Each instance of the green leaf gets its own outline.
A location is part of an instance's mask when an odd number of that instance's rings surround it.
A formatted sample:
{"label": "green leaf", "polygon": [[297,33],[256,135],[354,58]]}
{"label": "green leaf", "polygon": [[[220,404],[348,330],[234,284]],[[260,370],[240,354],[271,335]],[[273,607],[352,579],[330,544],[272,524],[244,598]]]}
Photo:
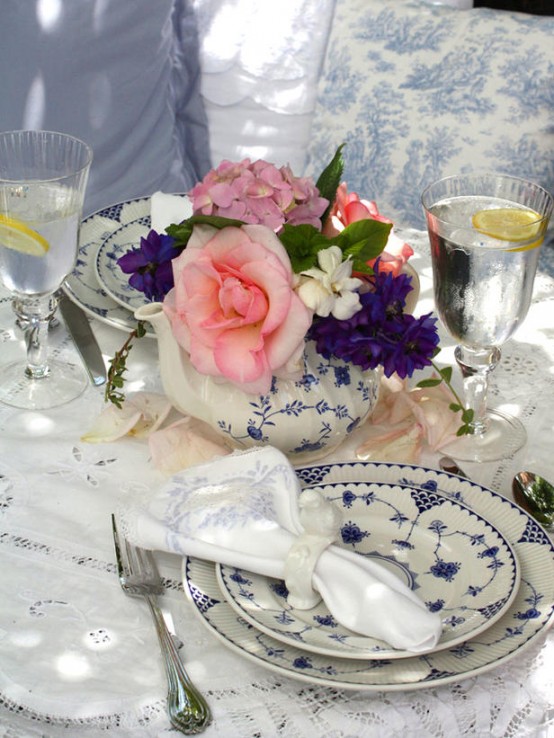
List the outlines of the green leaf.
{"label": "green leaf", "polygon": [[171,224],[165,229],[167,234],[171,236],[175,239],[175,248],[184,247],[187,245],[195,225],[209,225],[219,230],[228,227],[239,227],[246,224],[242,221],[215,215],[205,215],[199,214],[194,215],[178,224]]}
{"label": "green leaf", "polygon": [[290,258],[293,271],[297,274],[318,265],[317,256],[318,251],[327,248],[332,245],[328,239],[313,226],[309,224],[295,225],[285,224],[280,235],[280,239]]}
{"label": "green leaf", "polygon": [[180,224],[171,224],[165,229],[167,234],[174,238],[175,241],[174,248],[183,247],[185,248],[191,235],[193,227],[187,219]]}
{"label": "green leaf", "polygon": [[463,407],[457,403],[452,403],[449,405],[449,409],[453,412],[456,412],[463,411]]}
{"label": "green leaf", "polygon": [[336,193],[342,179],[344,163],[342,152],[345,145],[344,143],[339,146],[334,155],[333,158],[320,175],[315,185],[319,191],[320,195],[328,200],[329,204],[321,219],[323,224],[327,220],[330,211],[336,199]]}
{"label": "green leaf", "polygon": [[452,367],[445,367],[440,369],[440,374],[443,380],[448,384],[451,382],[452,372]]}
{"label": "green leaf", "polygon": [[418,382],[416,386],[421,388],[434,387],[442,383],[442,379],[436,379],[430,378],[428,379],[422,380]]}
{"label": "green leaf", "polygon": [[138,321],[137,323],[136,332],[136,336],[137,338],[141,338],[145,336],[146,334],[146,325],[144,321]]}
{"label": "green leaf", "polygon": [[353,222],[337,235],[333,240],[341,249],[346,257],[352,257],[353,263],[353,271],[367,272],[367,262],[379,256],[382,252],[387,242],[392,225],[369,219]]}

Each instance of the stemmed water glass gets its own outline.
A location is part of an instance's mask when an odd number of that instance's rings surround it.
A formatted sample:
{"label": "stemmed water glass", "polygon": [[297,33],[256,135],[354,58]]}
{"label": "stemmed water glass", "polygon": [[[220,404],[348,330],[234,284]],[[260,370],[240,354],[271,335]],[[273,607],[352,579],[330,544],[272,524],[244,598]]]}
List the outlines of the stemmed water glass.
{"label": "stemmed water glass", "polygon": [[526,431],[518,419],[496,409],[492,410],[486,408],[488,378],[501,359],[501,347],[525,319],[530,305],[539,254],[553,206],[552,196],[538,185],[519,178],[494,174],[468,174],[444,178],[428,186],[422,195],[431,246],[435,303],[442,323],[456,341],[455,358],[462,372],[466,407],[474,412],[467,433],[448,447],[448,453],[461,460],[488,461],[509,457],[526,443]]}
{"label": "stemmed water glass", "polygon": [[63,404],[77,397],[86,388],[87,378],[81,367],[71,363],[57,362],[47,358],[48,327],[57,305],[55,294],[76,263],[79,231],[85,190],[92,156],[91,148],[76,138],[60,133],[45,131],[14,131],[0,133],[0,280],[13,295],[12,306],[25,337],[27,359],[0,366],[0,401],[15,407],[30,409],[45,409]]}

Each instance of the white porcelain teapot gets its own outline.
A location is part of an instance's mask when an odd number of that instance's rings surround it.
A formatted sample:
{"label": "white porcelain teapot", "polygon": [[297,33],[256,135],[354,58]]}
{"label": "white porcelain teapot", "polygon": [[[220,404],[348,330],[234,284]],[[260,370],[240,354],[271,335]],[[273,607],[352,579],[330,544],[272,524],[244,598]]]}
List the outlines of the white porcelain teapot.
{"label": "white porcelain teapot", "polygon": [[135,313],[136,319],[149,322],[154,328],[158,341],[161,378],[165,393],[172,404],[181,412],[204,421],[220,434],[229,447],[243,449],[254,446],[270,444],[284,452],[294,462],[304,462],[319,458],[331,452],[357,427],[366,419],[376,403],[380,372],[376,370],[366,371],[337,359],[327,360],[317,353],[313,342],[306,343],[302,376],[298,381],[273,378],[271,389],[265,396],[245,393],[233,384],[199,373],[191,364],[187,352],[180,347],[173,335],[170,322],[165,314],[161,303],[152,303],[139,308]]}

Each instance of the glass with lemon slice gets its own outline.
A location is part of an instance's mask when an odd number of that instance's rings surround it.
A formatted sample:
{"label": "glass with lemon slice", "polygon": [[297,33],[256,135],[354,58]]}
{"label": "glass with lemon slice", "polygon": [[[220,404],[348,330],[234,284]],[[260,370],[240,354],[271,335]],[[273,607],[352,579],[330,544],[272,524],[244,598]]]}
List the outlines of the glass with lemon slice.
{"label": "glass with lemon slice", "polygon": [[526,443],[526,433],[521,421],[498,409],[491,410],[486,407],[489,374],[500,362],[501,347],[524,321],[530,305],[539,255],[553,207],[552,196],[538,185],[519,178],[493,174],[469,174],[444,178],[430,185],[422,195],[431,247],[435,304],[441,321],[456,343],[455,357],[462,374],[467,408],[474,412],[468,433],[448,447],[448,452],[460,460],[487,461],[509,457]]}
{"label": "glass with lemon slice", "polygon": [[78,244],[78,234],[85,190],[92,153],[87,145],[71,136],[47,131],[14,131],[0,134],[0,280],[13,295],[13,305],[17,323],[24,333],[27,357],[1,367],[0,400],[12,406],[30,409],[44,409],[62,404],[79,395],[87,385],[86,376],[78,365],[65,363],[57,365],[47,357],[48,327],[56,307],[55,293],[75,266]]}

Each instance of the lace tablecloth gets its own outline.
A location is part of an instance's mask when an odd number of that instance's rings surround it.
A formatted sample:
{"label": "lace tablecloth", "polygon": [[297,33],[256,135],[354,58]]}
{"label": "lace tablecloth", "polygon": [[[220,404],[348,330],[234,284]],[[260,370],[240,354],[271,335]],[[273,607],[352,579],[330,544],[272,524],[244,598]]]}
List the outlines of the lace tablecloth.
{"label": "lace tablecloth", "polygon": [[[109,516],[117,504],[129,501],[140,491],[157,488],[164,480],[149,462],[146,442],[130,438],[107,444],[90,445],[79,439],[103,406],[102,390],[91,388],[74,403],[47,413],[32,413],[0,408],[0,736],[7,738],[50,738],[84,736],[91,738],[159,738],[172,733],[165,714],[165,678],[155,633],[145,604],[122,594],[117,579]],[[353,692],[297,681],[269,671],[226,648],[208,632],[183,595],[179,560],[168,555],[158,556],[167,591],[162,603],[182,643],[182,651],[192,678],[207,695],[215,718],[205,735],[229,738],[343,738],[380,737],[529,736],[545,738],[554,734],[554,636],[547,634],[506,664],[454,684],[404,692]],[[554,334],[552,326],[554,280],[540,273],[535,284],[535,300],[523,329],[504,347],[502,364],[492,377],[491,401],[520,415],[528,430],[529,444],[514,458],[496,464],[464,465],[475,480],[509,497],[513,472],[526,467],[554,478],[552,437],[554,422]],[[146,337],[133,352],[129,388],[159,389],[156,341]],[[412,260],[422,279],[421,312],[432,308],[430,267],[425,236],[410,233],[418,254]],[[7,296],[2,292],[0,304],[2,359],[20,346]],[[93,326],[107,358],[121,346],[125,334],[94,319]],[[78,360],[62,324],[52,334],[56,354]],[[421,463],[436,468],[438,455],[426,454]],[[353,451],[345,447],[333,455],[333,459],[350,458]],[[450,363],[453,353],[445,348],[440,359]]]}

